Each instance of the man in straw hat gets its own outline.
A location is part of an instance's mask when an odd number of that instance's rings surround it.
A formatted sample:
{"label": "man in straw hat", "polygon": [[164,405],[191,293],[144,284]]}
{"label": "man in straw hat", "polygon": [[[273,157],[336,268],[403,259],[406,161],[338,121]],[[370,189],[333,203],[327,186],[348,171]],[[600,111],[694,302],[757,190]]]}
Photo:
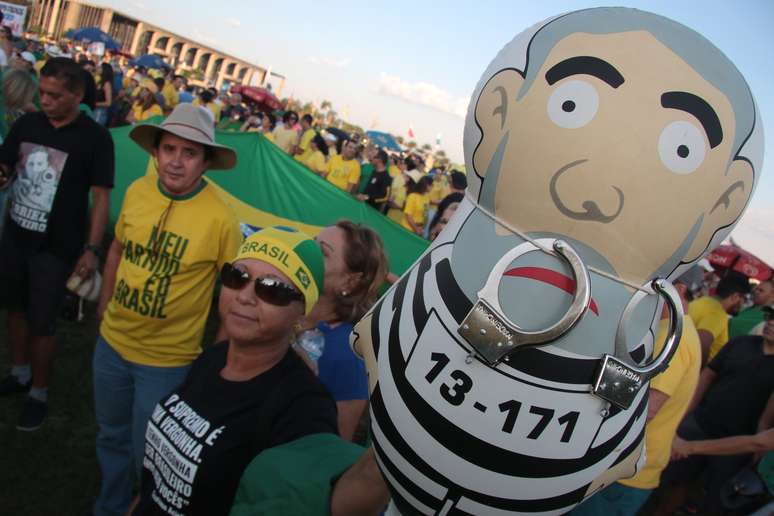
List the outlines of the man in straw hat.
{"label": "man in straw hat", "polygon": [[204,109],[190,104],[180,104],[161,125],[147,124],[137,125],[129,136],[153,157],[159,175],[146,175],[129,186],[115,230],[115,236],[107,257],[98,313],[102,320],[93,360],[96,419],[99,425],[97,455],[102,473],[102,487],[93,511],[96,515],[125,514],[131,500],[133,477],[142,467],[144,432],[155,403],[184,379],[191,364],[201,351],[201,343],[218,271],[236,252],[242,238],[233,214],[203,177],[206,169],[224,170],[233,168],[238,160],[233,149],[215,143],[212,119]]}

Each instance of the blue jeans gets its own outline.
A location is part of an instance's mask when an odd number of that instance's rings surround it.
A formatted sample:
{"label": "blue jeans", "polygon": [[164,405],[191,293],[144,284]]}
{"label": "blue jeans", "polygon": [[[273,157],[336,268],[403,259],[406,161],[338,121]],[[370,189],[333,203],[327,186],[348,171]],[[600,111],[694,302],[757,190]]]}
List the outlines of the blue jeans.
{"label": "blue jeans", "polygon": [[141,471],[144,452],[145,430],[152,411],[158,401],[183,382],[191,366],[173,367],[156,367],[140,365],[123,359],[100,335],[96,344],[93,361],[95,412],[99,428],[96,443],[97,457],[102,476],[100,491],[93,510],[96,516],[125,514],[131,502],[135,474]]}
{"label": "blue jeans", "polygon": [[652,491],[651,489],[640,489],[627,486],[616,482],[593,495],[578,506],[571,512],[571,516],[636,516],[639,510],[646,502]]}

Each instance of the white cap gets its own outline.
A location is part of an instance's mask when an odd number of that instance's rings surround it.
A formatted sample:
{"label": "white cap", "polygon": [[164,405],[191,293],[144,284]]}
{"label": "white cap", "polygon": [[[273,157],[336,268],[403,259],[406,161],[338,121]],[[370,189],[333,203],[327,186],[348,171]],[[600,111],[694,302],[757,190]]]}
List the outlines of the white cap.
{"label": "white cap", "polygon": [[33,65],[35,65],[37,60],[36,59],[34,55],[30,52],[26,51],[23,51],[20,56],[22,60],[26,61]]}

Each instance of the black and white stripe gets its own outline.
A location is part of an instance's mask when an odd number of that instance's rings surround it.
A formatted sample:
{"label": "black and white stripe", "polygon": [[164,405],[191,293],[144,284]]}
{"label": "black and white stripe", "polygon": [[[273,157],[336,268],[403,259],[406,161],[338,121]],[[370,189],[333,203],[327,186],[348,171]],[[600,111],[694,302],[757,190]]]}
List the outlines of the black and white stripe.
{"label": "black and white stripe", "polygon": [[[371,411],[374,445],[379,464],[391,487],[394,504],[402,514],[517,514],[544,515],[565,513],[586,497],[592,483],[618,463],[637,451],[642,440],[647,406],[647,389],[643,389],[628,411],[610,411],[604,417],[598,409],[586,419],[596,421],[587,445],[573,451],[574,457],[553,457],[554,452],[536,440],[532,447],[515,451],[503,443],[489,442],[471,428],[471,422],[455,420],[439,412],[406,373],[425,329],[445,329],[432,337],[435,347],[468,354],[469,345],[457,335],[456,329],[472,305],[453,278],[450,265],[452,243],[439,245],[425,255],[373,309],[370,331],[379,369],[379,379],[371,398]],[[597,361],[548,346],[518,350],[512,362],[499,364],[495,369],[515,397],[525,389],[540,389],[550,406],[551,399],[576,402],[579,407],[599,406],[589,392]],[[489,366],[476,359],[470,368],[471,376]],[[471,413],[483,419],[482,404],[470,402]]]}

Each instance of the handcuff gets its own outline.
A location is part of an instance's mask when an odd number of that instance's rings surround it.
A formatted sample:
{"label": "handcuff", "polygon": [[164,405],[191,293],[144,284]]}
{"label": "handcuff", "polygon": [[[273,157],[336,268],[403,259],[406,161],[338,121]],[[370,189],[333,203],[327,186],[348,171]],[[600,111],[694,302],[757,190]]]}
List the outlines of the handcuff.
{"label": "handcuff", "polygon": [[[473,349],[467,363],[476,355],[493,368],[503,361],[510,362],[512,353],[520,347],[544,345],[556,340],[572,329],[588,310],[591,297],[591,284],[588,270],[577,252],[563,239],[543,238],[521,243],[509,251],[495,264],[484,286],[477,294],[478,299],[461,323],[457,330]],[[592,394],[623,409],[629,408],[639,391],[653,377],[665,369],[676,350],[682,334],[683,319],[679,295],[669,281],[658,278],[649,282],[634,294],[625,308],[619,321],[616,334],[614,355],[605,354],[601,357],[591,385]],[[560,259],[566,261],[572,271],[576,286],[571,305],[560,319],[543,330],[531,331],[522,329],[505,315],[499,301],[499,286],[506,269],[516,258],[533,251],[545,251]],[[632,360],[626,343],[625,328],[638,303],[649,294],[648,289],[662,297],[668,309],[669,319],[667,339],[661,352],[649,362],[641,366]]]}

